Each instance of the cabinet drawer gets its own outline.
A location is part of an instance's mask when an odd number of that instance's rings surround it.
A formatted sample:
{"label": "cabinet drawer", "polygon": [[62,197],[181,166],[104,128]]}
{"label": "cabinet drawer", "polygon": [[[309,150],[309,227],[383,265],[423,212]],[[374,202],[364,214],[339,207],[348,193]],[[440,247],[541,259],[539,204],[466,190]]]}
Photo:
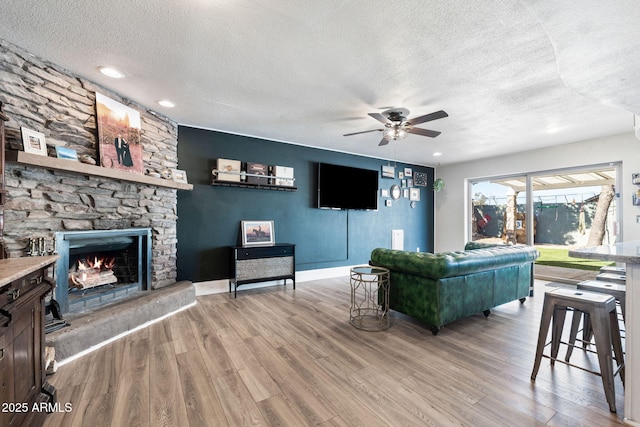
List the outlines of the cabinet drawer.
{"label": "cabinet drawer", "polygon": [[31,273],[4,286],[0,290],[0,307],[4,307],[12,303],[21,297],[25,296],[29,291],[36,287],[36,285],[42,283],[45,278],[45,271],[41,269]]}
{"label": "cabinet drawer", "polygon": [[287,256],[292,256],[294,252],[294,245],[288,245],[286,246],[273,246],[257,247],[237,248],[237,260],[260,258],[278,257]]}
{"label": "cabinet drawer", "polygon": [[237,275],[236,280],[240,281],[257,279],[261,278],[268,279],[273,277],[277,277],[291,275],[295,274],[293,257],[275,257],[273,258],[239,260],[236,265],[236,271]]}

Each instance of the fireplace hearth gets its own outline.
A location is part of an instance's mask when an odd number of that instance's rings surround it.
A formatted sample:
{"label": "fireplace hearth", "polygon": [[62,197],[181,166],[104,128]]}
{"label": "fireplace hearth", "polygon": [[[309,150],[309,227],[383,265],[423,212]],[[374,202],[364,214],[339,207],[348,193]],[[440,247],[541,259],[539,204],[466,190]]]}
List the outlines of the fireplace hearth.
{"label": "fireplace hearth", "polygon": [[98,230],[63,232],[56,232],[56,245],[60,258],[57,264],[54,297],[60,306],[62,313],[79,313],[93,310],[111,303],[129,298],[149,289],[151,284],[151,228],[134,228],[117,230]]}

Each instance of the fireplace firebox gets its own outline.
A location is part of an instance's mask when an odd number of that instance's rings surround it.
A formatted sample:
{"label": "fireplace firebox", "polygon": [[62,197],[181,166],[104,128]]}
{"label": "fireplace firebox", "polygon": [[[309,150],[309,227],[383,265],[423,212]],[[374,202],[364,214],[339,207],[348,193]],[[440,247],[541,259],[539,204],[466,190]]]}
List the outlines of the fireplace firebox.
{"label": "fireplace firebox", "polygon": [[76,313],[88,311],[124,299],[151,288],[151,228],[134,228],[133,229],[56,232],[56,249],[59,255],[56,270],[56,284],[54,296],[63,313]]}

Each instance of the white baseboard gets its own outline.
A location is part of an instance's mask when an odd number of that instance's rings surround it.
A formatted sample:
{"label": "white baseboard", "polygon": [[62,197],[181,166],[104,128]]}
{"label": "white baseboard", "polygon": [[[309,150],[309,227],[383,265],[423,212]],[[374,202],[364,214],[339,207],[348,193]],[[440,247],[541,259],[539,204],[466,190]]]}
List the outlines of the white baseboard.
{"label": "white baseboard", "polygon": [[[296,272],[296,283],[301,283],[309,281],[349,276],[351,266],[345,266],[332,268],[300,271]],[[228,279],[220,279],[220,280],[197,282],[193,282],[197,296],[219,293],[229,292],[229,283]],[[279,281],[272,281],[241,285],[240,289],[244,290],[279,285],[281,285],[285,282],[281,280]]]}

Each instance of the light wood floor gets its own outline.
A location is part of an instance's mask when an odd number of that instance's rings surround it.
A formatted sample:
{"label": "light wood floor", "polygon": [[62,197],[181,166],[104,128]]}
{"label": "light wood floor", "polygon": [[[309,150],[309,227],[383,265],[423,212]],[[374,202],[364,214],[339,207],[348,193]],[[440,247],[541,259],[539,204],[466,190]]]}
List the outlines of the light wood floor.
{"label": "light wood floor", "polygon": [[[48,381],[57,387],[59,403],[71,403],[71,412],[49,414],[45,426],[240,426],[244,425],[321,426],[445,426],[622,425],[624,396],[620,380],[616,376],[617,414],[609,413],[600,377],[558,363],[553,369],[544,358],[535,384],[530,381],[539,323],[544,282],[536,282],[536,295],[522,305],[517,301],[495,308],[487,319],[481,314],[449,324],[435,337],[427,327],[394,312],[391,328],[383,332],[363,332],[349,325],[349,282],[346,278],[299,283],[295,291],[289,286],[240,291],[235,301],[228,293],[198,297],[199,304],[61,367]],[[590,362],[582,351],[575,351],[571,362]]]}

